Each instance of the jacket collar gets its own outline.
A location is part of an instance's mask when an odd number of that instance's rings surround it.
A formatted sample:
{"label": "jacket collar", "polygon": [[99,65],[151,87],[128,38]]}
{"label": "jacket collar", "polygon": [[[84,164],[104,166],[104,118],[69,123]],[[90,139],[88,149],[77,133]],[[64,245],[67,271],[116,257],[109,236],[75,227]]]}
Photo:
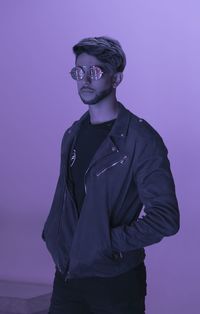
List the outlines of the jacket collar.
{"label": "jacket collar", "polygon": [[[124,152],[124,144],[128,131],[129,124],[131,116],[131,112],[127,109],[125,107],[122,103],[118,102],[119,106],[119,112],[115,122],[114,123],[104,142],[102,143],[101,147],[97,150],[92,159],[90,163],[89,168],[95,163],[101,160],[105,157],[112,159],[116,159],[116,151],[118,157],[128,152]],[[71,152],[69,158],[72,159],[71,155],[73,151],[77,134],[80,128],[83,121],[90,118],[89,109],[81,116],[79,120],[75,121],[72,126],[68,129],[68,133],[70,133],[70,143],[72,144],[71,148]]]}
{"label": "jacket collar", "polygon": [[[122,138],[125,138],[127,134],[128,130],[129,122],[131,115],[130,111],[126,108],[125,107],[122,103],[118,101],[119,108],[119,112],[115,122],[114,123],[112,128],[108,135],[109,136],[112,138],[116,138],[116,141],[118,137]],[[87,110],[80,118],[79,120],[75,121],[75,122],[68,131],[73,136],[77,133],[83,121],[90,118],[89,110]]]}

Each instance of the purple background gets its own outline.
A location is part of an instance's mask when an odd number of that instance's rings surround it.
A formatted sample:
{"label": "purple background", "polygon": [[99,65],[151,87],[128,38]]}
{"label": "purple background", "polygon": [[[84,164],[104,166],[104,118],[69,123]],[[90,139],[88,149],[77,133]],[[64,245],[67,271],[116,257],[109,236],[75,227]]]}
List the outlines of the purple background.
{"label": "purple background", "polygon": [[1,0],[0,5],[1,36],[0,63],[0,87],[1,91],[0,124],[1,161],[0,166],[1,185],[0,206],[0,279],[51,283],[53,279],[54,265],[41,238],[41,231],[50,207],[58,175],[60,159],[60,145],[63,132],[89,108],[81,102],[77,93],[76,84],[68,74],[74,64],[72,46],[83,37],[107,35],[119,39],[127,56],[127,66],[124,73],[124,79],[117,91],[118,99],[131,111],[150,122],[160,133],[168,148],[181,214],[181,229],[176,236],[166,238],[159,243],[146,248],[147,256],[146,260],[148,280],[147,313],[152,314],[196,314],[200,306],[200,280],[199,221],[200,217],[199,195],[200,126],[199,122],[200,88],[200,1],[154,0],[142,1],[90,0],[80,1],[14,0]]}

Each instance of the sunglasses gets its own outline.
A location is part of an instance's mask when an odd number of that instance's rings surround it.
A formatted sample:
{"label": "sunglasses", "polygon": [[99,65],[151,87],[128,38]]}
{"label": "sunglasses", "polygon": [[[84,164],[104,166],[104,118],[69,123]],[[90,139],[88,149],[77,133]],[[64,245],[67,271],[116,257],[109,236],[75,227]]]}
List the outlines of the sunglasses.
{"label": "sunglasses", "polygon": [[99,80],[105,72],[104,70],[103,72],[100,66],[92,65],[92,67],[91,65],[87,71],[87,66],[79,66],[73,67],[71,71],[70,70],[71,77],[75,80],[81,80],[85,77],[86,73],[88,73],[91,80]]}

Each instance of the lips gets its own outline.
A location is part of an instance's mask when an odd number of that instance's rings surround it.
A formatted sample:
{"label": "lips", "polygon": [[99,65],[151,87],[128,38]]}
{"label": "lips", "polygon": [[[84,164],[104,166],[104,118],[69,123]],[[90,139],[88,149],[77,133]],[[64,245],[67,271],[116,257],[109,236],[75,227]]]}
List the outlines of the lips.
{"label": "lips", "polygon": [[93,90],[92,89],[88,89],[84,88],[80,90],[82,91],[80,92],[93,92]]}

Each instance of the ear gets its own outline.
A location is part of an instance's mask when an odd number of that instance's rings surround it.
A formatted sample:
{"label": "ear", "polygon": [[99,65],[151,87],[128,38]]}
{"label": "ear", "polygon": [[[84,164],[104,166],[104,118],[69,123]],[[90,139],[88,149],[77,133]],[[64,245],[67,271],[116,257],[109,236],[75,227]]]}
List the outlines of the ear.
{"label": "ear", "polygon": [[113,87],[115,88],[120,84],[123,79],[123,73],[122,72],[118,72],[114,74],[113,79]]}

